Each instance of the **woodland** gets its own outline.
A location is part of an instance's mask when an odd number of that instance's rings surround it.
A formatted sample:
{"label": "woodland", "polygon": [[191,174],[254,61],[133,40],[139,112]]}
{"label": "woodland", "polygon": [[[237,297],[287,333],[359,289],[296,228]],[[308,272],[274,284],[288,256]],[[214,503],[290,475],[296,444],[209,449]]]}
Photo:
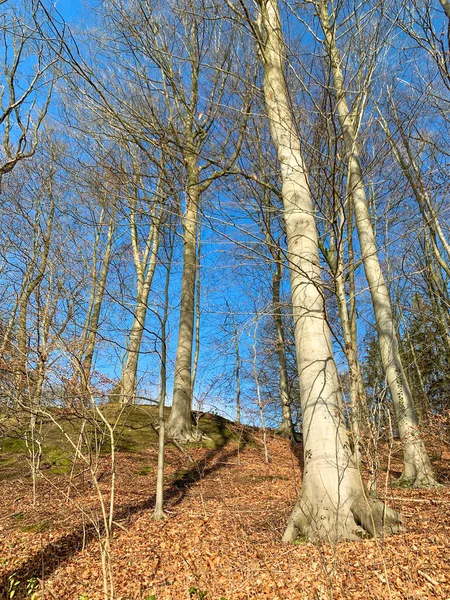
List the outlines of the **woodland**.
{"label": "woodland", "polygon": [[89,1],[0,0],[0,598],[41,600],[317,600],[351,598],[450,599],[450,135],[450,0],[105,0]]}

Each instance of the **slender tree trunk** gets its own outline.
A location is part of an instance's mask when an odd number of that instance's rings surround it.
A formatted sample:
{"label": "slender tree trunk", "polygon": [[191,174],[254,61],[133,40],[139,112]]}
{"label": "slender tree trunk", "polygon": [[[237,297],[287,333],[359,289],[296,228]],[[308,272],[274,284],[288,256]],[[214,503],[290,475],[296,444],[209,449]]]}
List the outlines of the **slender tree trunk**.
{"label": "slender tree trunk", "polygon": [[156,492],[155,507],[152,519],[161,520],[167,517],[164,511],[164,471],[165,449],[165,417],[164,413],[167,387],[167,324],[169,308],[169,290],[174,244],[172,239],[168,260],[164,293],[164,300],[163,315],[161,321],[161,357],[160,380],[159,415],[159,435],[158,452],[157,475]]}
{"label": "slender tree trunk", "polygon": [[264,223],[262,227],[264,231],[267,247],[273,259],[272,278],[272,305],[273,317],[276,333],[276,351],[278,360],[279,380],[279,389],[282,417],[282,421],[278,431],[282,435],[286,437],[292,441],[296,440],[292,418],[288,378],[284,330],[281,309],[281,283],[283,272],[283,261],[280,249],[274,242],[272,235],[272,216],[273,212],[270,197],[270,193],[266,188],[264,191]]}
{"label": "slender tree trunk", "polygon": [[279,371],[279,380],[280,398],[282,414],[282,421],[279,430],[280,434],[288,438],[292,441],[296,440],[292,419],[287,367],[284,330],[281,311],[280,292],[280,287],[282,276],[282,267],[281,258],[278,256],[272,276],[272,297],[273,317],[276,329],[277,341],[277,352]]}
{"label": "slender tree trunk", "polygon": [[253,372],[255,384],[256,392],[256,399],[259,411],[262,432],[263,434],[263,445],[264,451],[265,463],[268,464],[270,459],[268,451],[267,438],[264,413],[264,408],[261,396],[261,391],[260,386],[257,359],[257,336],[258,322],[259,316],[257,315],[254,329],[253,350]]}
{"label": "slender tree trunk", "polygon": [[357,539],[361,527],[372,535],[383,528],[383,521],[394,529],[398,515],[366,496],[354,455],[351,453],[348,432],[344,423],[337,372],[332,349],[330,332],[324,311],[317,233],[311,195],[300,147],[300,141],[294,125],[284,77],[284,45],[278,8],[276,0],[262,0],[260,18],[261,31],[259,39],[264,71],[264,94],[271,132],[281,169],[282,191],[287,238],[298,367],[299,372],[303,421],[304,470],[301,494],[289,519],[283,540],[292,542],[299,533],[313,539]]}
{"label": "slender tree trunk", "polygon": [[159,229],[161,224],[161,211],[157,215],[155,206],[151,214],[152,221],[146,242],[146,246],[142,258],[140,252],[137,229],[135,221],[135,206],[133,205],[130,217],[131,223],[131,234],[137,279],[137,289],[136,302],[133,314],[133,320],[127,342],[125,365],[122,370],[121,385],[121,404],[129,404],[134,402],[136,395],[138,362],[147,313],[147,304],[153,278],[155,272],[160,239]]}
{"label": "slender tree trunk", "polygon": [[350,382],[350,388],[351,430],[353,435],[353,439],[355,458],[359,465],[360,459],[360,453],[361,431],[364,427],[365,420],[368,420],[366,400],[363,381],[358,358],[356,345],[352,331],[352,326],[348,310],[347,300],[347,296],[345,288],[344,269],[344,256],[342,243],[336,244],[334,236],[332,236],[331,245],[329,256],[334,276],[336,291],[336,296],[343,335],[345,348],[345,352],[349,368]]}
{"label": "slender tree trunk", "polygon": [[231,316],[233,333],[235,345],[235,372],[236,394],[236,423],[239,424],[241,423],[241,380],[240,376],[241,364],[240,352],[239,343],[239,335],[238,328],[236,322],[235,317],[227,301],[227,307]]}
{"label": "slender tree trunk", "polygon": [[94,281],[92,291],[92,307],[87,316],[85,331],[85,339],[84,350],[81,362],[83,385],[85,387],[89,385],[93,359],[98,333],[101,310],[111,259],[115,221],[114,215],[112,215],[108,230],[106,246],[103,258],[102,268],[98,285],[96,279],[96,273],[94,276]]}
{"label": "slender tree trunk", "polygon": [[195,287],[197,263],[196,258],[196,235],[201,191],[198,179],[198,171],[195,154],[186,154],[186,165],[188,177],[187,194],[187,204],[184,217],[183,230],[183,265],[179,328],[175,367],[173,396],[171,412],[167,425],[167,436],[182,442],[194,441],[198,437],[194,431],[191,414],[192,406],[192,363],[194,328],[195,302]]}
{"label": "slender tree trunk", "polygon": [[340,57],[336,45],[333,29],[330,24],[327,1],[321,0],[318,5],[318,13],[324,33],[326,46],[330,60],[336,96],[338,118],[342,130],[349,167],[348,175],[356,222],[365,273],[369,286],[373,304],[383,365],[392,399],[397,423],[402,442],[404,467],[398,484],[417,487],[434,485],[435,481],[430,461],[418,428],[418,421],[410,388],[402,365],[395,333],[391,303],[378,258],[376,240],[369,213],[356,139],[356,133],[347,103]]}
{"label": "slender tree trunk", "polygon": [[201,237],[200,233],[201,227],[199,220],[197,234],[197,247],[196,270],[195,297],[195,348],[192,371],[192,392],[193,394],[197,373],[200,351],[200,332],[201,316],[200,314],[201,300]]}
{"label": "slender tree trunk", "polygon": [[[440,224],[439,219],[434,208],[430,197],[426,189],[421,180],[420,171],[410,147],[409,141],[405,133],[402,128],[394,106],[395,120],[397,126],[400,131],[404,147],[408,157],[408,161],[403,157],[393,138],[390,134],[388,125],[380,110],[378,110],[380,121],[394,155],[415,196],[422,218],[425,230],[429,231],[433,254],[439,264],[450,278],[450,268],[448,262],[450,255],[450,246]],[[437,243],[436,237],[438,237],[447,255],[447,260],[445,260],[441,253]]]}
{"label": "slender tree trunk", "polygon": [[[17,343],[17,366],[15,370],[17,386],[17,396],[19,404],[25,402],[25,393],[27,386],[29,377],[28,368],[28,341],[27,322],[29,301],[33,293],[38,287],[44,278],[47,267],[48,257],[50,250],[51,240],[55,210],[55,200],[53,194],[53,183],[54,171],[49,175],[49,189],[50,207],[49,214],[46,221],[46,228],[39,254],[37,254],[37,249],[41,244],[37,242],[33,260],[38,262],[36,271],[33,271],[37,264],[32,264],[27,274],[28,282],[24,285],[18,308],[19,315],[18,320]],[[37,219],[40,215],[39,210]]]}

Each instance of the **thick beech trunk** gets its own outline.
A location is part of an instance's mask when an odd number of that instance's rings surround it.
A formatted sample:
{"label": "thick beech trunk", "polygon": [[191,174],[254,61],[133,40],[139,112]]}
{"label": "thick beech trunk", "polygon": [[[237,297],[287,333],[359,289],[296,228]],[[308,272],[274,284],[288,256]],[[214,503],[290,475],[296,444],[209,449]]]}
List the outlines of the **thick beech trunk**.
{"label": "thick beech trunk", "polygon": [[356,140],[356,133],[352,116],[348,108],[339,52],[336,46],[333,28],[330,24],[327,1],[321,0],[318,6],[318,13],[325,36],[325,42],[330,61],[336,97],[338,118],[342,131],[349,167],[349,188],[352,198],[357,229],[365,273],[369,286],[373,304],[383,366],[392,399],[397,423],[402,443],[404,467],[398,484],[416,487],[434,485],[435,481],[429,458],[418,428],[418,421],[409,385],[402,364],[395,334],[391,302],[378,257],[376,240],[369,212]]}
{"label": "thick beech trunk", "polygon": [[271,132],[281,168],[282,190],[288,247],[292,299],[295,323],[295,336],[300,383],[303,421],[304,467],[302,491],[288,522],[283,541],[293,541],[299,533],[313,539],[355,539],[364,532],[375,534],[387,524],[392,530],[398,527],[398,517],[394,511],[384,510],[384,505],[367,497],[349,441],[349,435],[344,422],[336,367],[332,351],[330,331],[325,317],[322,291],[317,232],[309,185],[300,149],[300,143],[293,121],[284,76],[284,45],[278,8],[276,0],[262,0],[260,18],[261,32],[259,41],[264,70],[264,94]]}
{"label": "thick beech trunk", "polygon": [[195,289],[197,263],[196,250],[196,236],[200,197],[200,188],[198,180],[198,170],[196,164],[196,158],[194,154],[186,156],[186,164],[188,176],[187,197],[187,204],[184,217],[183,230],[183,265],[179,328],[175,367],[172,407],[167,425],[167,437],[183,442],[194,441],[197,437],[193,427],[191,412],[192,408],[192,362],[194,333]]}

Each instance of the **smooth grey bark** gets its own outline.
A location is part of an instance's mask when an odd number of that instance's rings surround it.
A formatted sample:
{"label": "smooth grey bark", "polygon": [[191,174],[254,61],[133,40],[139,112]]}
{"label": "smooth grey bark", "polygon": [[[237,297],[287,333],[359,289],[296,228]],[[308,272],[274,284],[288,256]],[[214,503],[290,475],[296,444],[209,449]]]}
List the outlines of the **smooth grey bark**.
{"label": "smooth grey bark", "polygon": [[378,257],[376,239],[369,212],[357,144],[357,136],[353,119],[348,107],[339,51],[336,45],[335,32],[330,23],[327,0],[320,0],[316,7],[325,38],[325,44],[330,62],[336,98],[337,113],[344,140],[344,145],[348,162],[349,191],[352,199],[365,274],[368,282],[373,304],[382,361],[394,408],[396,420],[402,443],[404,468],[398,484],[417,487],[435,485],[435,480],[429,458],[418,427],[418,421],[410,388],[402,364],[395,332],[391,302]]}
{"label": "smooth grey bark", "polygon": [[265,213],[264,220],[264,232],[267,247],[272,257],[273,263],[271,267],[272,275],[272,304],[273,318],[276,334],[276,350],[278,362],[279,380],[279,389],[282,419],[278,432],[292,441],[296,440],[292,417],[291,405],[289,393],[289,381],[288,377],[284,330],[281,309],[281,284],[283,273],[283,258],[280,248],[274,242],[272,235],[272,207],[270,199],[270,193],[266,188],[264,191],[264,209]]}
{"label": "smooth grey bark", "polygon": [[173,396],[171,412],[167,425],[167,435],[181,442],[191,441],[197,439],[193,426],[191,413],[192,407],[192,363],[194,331],[195,297],[195,287],[197,267],[196,244],[196,237],[201,191],[199,183],[199,174],[195,154],[191,152],[186,155],[187,183],[187,204],[183,220],[183,262],[179,328],[175,367]]}
{"label": "smooth grey bark", "polygon": [[324,311],[317,231],[309,184],[300,147],[300,141],[293,120],[284,75],[284,44],[277,0],[262,0],[260,7],[258,41],[264,72],[264,95],[271,133],[279,161],[282,181],[282,195],[287,238],[298,367],[299,372],[303,421],[304,469],[302,489],[283,536],[283,541],[292,541],[300,534],[312,539],[356,539],[364,532],[374,535],[386,525],[392,530],[399,529],[398,514],[366,495],[355,458],[351,451],[349,436],[343,417],[337,371],[332,349],[330,332]]}
{"label": "smooth grey bark", "polygon": [[137,279],[136,301],[133,313],[133,322],[127,339],[126,356],[121,378],[121,404],[134,403],[136,395],[138,362],[147,312],[148,299],[156,267],[160,238],[159,230],[161,222],[162,211],[156,206],[160,198],[156,198],[154,207],[151,212],[151,222],[143,253],[141,251],[136,220],[136,199],[132,200],[130,216],[130,228],[134,262]]}
{"label": "smooth grey bark", "polygon": [[82,337],[82,352],[80,360],[81,366],[82,383],[85,388],[89,385],[93,359],[98,335],[98,331],[101,311],[111,260],[113,241],[115,226],[115,213],[111,215],[110,222],[108,226],[107,238],[100,273],[100,277],[97,276],[97,256],[99,237],[100,232],[104,225],[103,221],[104,213],[104,208],[100,216],[98,233],[96,237],[94,248],[94,261],[92,272],[92,284],[91,295]]}
{"label": "smooth grey bark", "polygon": [[161,520],[167,518],[164,509],[164,472],[165,450],[165,413],[164,415],[167,387],[167,325],[169,310],[169,290],[174,244],[173,239],[170,245],[170,249],[168,259],[164,292],[164,299],[163,314],[161,320],[161,356],[159,408],[158,412],[159,422],[158,456],[155,507],[153,515],[153,520]]}

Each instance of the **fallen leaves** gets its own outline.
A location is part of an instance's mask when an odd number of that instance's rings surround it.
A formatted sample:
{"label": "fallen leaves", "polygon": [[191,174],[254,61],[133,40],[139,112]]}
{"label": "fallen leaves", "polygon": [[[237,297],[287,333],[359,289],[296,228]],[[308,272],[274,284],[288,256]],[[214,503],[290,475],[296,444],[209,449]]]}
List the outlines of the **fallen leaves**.
{"label": "fallen leaves", "polygon": [[[389,506],[399,505],[405,521],[406,533],[381,540],[368,540],[335,545],[303,543],[293,546],[283,545],[280,540],[286,519],[295,500],[301,473],[298,463],[287,441],[275,438],[268,441],[272,463],[266,466],[261,447],[248,446],[239,450],[239,465],[236,460],[237,446],[232,442],[220,450],[195,449],[190,451],[194,464],[174,448],[167,451],[166,508],[170,516],[167,521],[154,522],[152,518],[155,478],[153,470],[144,476],[135,476],[140,462],[156,463],[156,449],[143,455],[119,454],[117,473],[116,528],[111,542],[117,600],[143,600],[154,595],[157,600],[192,600],[202,592],[206,600],[304,600],[450,598],[449,561],[450,492],[448,486],[432,490],[386,490]],[[102,574],[97,537],[79,508],[92,515],[98,510],[97,500],[87,482],[77,484],[72,503],[65,504],[62,499],[68,480],[63,476],[39,483],[37,505],[31,506],[31,487],[24,472],[20,479],[4,481],[0,493],[0,509],[4,516],[0,522],[3,539],[0,561],[0,573],[4,583],[12,572],[24,579],[39,575],[48,593],[43,598],[57,597],[61,600],[78,600],[83,593],[94,600],[102,599]],[[23,528],[51,518],[52,531],[28,532]],[[101,484],[106,493],[108,484],[106,480]],[[190,596],[189,590],[195,588],[197,595]]]}

